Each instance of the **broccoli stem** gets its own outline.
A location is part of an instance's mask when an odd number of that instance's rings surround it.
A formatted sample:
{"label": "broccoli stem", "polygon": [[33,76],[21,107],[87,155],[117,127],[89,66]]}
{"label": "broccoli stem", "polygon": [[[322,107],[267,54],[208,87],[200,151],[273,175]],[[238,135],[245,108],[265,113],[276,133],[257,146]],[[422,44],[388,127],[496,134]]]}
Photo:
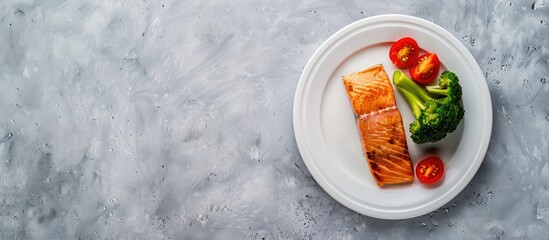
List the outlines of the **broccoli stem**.
{"label": "broccoli stem", "polygon": [[394,85],[401,88],[418,97],[424,102],[429,100],[433,100],[434,99],[430,96],[428,94],[425,90],[414,82],[409,78],[402,72],[398,70],[394,72],[393,77],[393,81]]}
{"label": "broccoli stem", "polygon": [[448,96],[449,89],[447,88],[443,89],[439,87],[441,86],[427,86],[426,88],[428,92],[432,94]]}
{"label": "broccoli stem", "polygon": [[405,99],[412,110],[413,115],[418,118],[422,110],[426,109],[425,108],[424,102],[428,101],[433,99],[426,91],[414,82],[403,73],[397,70],[393,75],[393,82],[397,89]]}
{"label": "broccoli stem", "polygon": [[422,100],[418,97],[412,93],[401,87],[397,86],[397,89],[405,99],[408,104],[411,108],[412,112],[416,119],[418,118],[421,112],[421,111],[425,109],[425,105],[424,105]]}

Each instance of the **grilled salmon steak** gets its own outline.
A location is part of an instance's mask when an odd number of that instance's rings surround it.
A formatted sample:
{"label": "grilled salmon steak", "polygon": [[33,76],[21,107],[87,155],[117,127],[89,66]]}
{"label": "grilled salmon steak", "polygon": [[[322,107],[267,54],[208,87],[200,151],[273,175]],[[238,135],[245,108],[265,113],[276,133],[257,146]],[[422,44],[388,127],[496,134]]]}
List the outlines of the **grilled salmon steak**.
{"label": "grilled salmon steak", "polygon": [[389,79],[381,64],[379,64],[362,71],[350,74],[342,78],[351,103],[353,111],[357,120],[357,126],[361,139],[363,150],[368,162],[370,170],[378,186],[412,182],[414,178],[412,164],[409,154],[401,115],[396,106],[395,98],[393,88]]}

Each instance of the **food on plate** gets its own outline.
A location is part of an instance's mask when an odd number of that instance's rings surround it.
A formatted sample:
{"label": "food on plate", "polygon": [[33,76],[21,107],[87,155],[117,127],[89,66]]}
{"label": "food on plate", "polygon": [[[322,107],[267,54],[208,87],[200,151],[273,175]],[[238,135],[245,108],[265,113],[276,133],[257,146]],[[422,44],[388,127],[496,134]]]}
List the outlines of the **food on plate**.
{"label": "food on plate", "polygon": [[410,75],[413,80],[417,83],[423,85],[429,84],[435,79],[439,72],[440,66],[440,62],[437,55],[434,53],[427,53],[418,57],[414,64],[409,70]]}
{"label": "food on plate", "polygon": [[417,164],[416,169],[416,175],[420,181],[425,184],[431,184],[437,182],[442,176],[444,172],[444,165],[440,158],[431,156],[422,160]]}
{"label": "food on plate", "polygon": [[[455,74],[448,72],[443,73],[439,87],[442,98],[432,98],[427,91],[410,79],[402,72],[396,70],[393,75],[393,83],[408,103],[416,119],[410,125],[409,130],[411,134],[411,138],[415,143],[419,144],[439,141],[455,130],[464,116],[464,110],[460,102],[461,96],[461,87],[459,84],[459,80]],[[448,89],[448,95],[444,95],[442,89]]]}
{"label": "food on plate", "polygon": [[413,171],[413,166],[410,159],[401,115],[396,106],[395,98],[393,88],[389,79],[382,65],[379,64],[359,72],[353,73],[343,77],[343,81],[354,113],[357,121],[357,126],[361,139],[363,150],[368,162],[370,170],[378,186],[382,186],[388,184],[395,184],[412,182],[414,178]]}
{"label": "food on plate", "polygon": [[409,37],[404,37],[393,43],[390,49],[389,54],[390,60],[399,68],[403,69],[411,67],[416,61],[419,54],[420,49],[418,46],[417,42],[413,39]]}

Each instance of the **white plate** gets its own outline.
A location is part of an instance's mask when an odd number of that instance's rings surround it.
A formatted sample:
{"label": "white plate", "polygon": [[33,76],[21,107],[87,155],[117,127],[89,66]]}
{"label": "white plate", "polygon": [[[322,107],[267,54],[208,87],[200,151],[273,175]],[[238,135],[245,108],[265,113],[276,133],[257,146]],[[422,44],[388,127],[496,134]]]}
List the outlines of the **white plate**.
{"label": "white plate", "polygon": [[[414,17],[402,15],[381,15],[360,20],[345,27],[326,40],[314,54],[306,65],[298,84],[294,101],[293,120],[295,137],[302,157],[311,174],[323,189],[335,199],[347,207],[368,216],[386,219],[405,219],[426,214],[442,206],[456,196],[470,181],[478,169],[485,155],[490,138],[492,126],[492,111],[490,95],[485,79],[476,61],[464,46],[453,36],[442,28],[428,21]],[[441,157],[445,163],[445,176],[437,186],[425,186],[416,179],[413,184],[394,186],[381,188],[377,186],[371,174],[363,153],[353,113],[341,79],[342,76],[381,63],[392,80],[392,75],[395,68],[389,60],[388,51],[391,43],[405,36],[411,36],[425,51],[436,52],[444,67],[456,73],[463,88],[463,103],[466,114],[458,129],[444,140],[435,144],[417,145],[409,138],[408,126],[413,120],[413,116],[408,106],[399,93],[395,92],[398,107],[402,114],[408,140],[408,145],[414,167],[421,158],[430,153],[434,153]]]}

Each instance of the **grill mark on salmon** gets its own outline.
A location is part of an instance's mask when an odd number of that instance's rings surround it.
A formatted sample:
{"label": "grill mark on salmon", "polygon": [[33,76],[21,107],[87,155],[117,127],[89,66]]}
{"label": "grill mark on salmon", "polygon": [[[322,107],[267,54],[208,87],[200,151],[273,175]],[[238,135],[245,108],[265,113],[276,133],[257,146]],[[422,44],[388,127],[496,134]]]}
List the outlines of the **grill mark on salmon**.
{"label": "grill mark on salmon", "polygon": [[353,73],[343,77],[343,81],[357,122],[357,126],[366,158],[371,172],[379,187],[388,184],[395,184],[411,182],[414,180],[413,169],[408,150],[406,140],[401,114],[397,108],[393,88],[386,73],[381,65],[376,65],[359,72]]}

